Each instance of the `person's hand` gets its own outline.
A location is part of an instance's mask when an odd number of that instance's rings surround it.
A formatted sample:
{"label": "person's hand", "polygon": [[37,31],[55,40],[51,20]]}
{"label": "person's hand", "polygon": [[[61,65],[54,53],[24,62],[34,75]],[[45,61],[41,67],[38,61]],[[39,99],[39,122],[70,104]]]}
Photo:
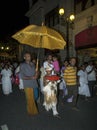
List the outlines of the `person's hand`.
{"label": "person's hand", "polygon": [[37,76],[32,76],[32,79],[37,79]]}

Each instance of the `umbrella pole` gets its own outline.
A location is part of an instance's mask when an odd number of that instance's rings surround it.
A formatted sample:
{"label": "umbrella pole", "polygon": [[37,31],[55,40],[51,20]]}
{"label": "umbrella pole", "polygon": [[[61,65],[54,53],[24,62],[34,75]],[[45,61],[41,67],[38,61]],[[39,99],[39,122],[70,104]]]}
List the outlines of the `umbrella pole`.
{"label": "umbrella pole", "polygon": [[39,59],[40,49],[42,46],[42,36],[40,36],[40,47],[38,51],[37,59],[36,66],[36,71],[38,71],[39,67]]}
{"label": "umbrella pole", "polygon": [[38,71],[39,59],[37,57],[36,66],[36,73]]}

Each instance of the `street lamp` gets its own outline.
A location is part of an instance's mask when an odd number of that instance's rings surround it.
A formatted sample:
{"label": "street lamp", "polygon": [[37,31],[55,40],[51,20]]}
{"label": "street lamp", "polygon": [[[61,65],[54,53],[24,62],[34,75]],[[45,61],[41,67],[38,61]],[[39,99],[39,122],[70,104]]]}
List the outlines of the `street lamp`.
{"label": "street lamp", "polygon": [[[75,18],[74,14],[71,14],[68,18],[67,16],[65,20],[65,17],[64,20],[66,23],[66,43],[67,41],[66,48],[66,56],[69,61],[69,25],[73,23],[71,22],[73,22]],[[59,15],[62,16],[63,16],[65,11],[64,12],[64,8],[60,8],[59,11]]]}
{"label": "street lamp", "polygon": [[2,45],[1,49],[3,50],[4,48]]}
{"label": "street lamp", "polygon": [[8,50],[9,50],[9,47],[5,48]]}

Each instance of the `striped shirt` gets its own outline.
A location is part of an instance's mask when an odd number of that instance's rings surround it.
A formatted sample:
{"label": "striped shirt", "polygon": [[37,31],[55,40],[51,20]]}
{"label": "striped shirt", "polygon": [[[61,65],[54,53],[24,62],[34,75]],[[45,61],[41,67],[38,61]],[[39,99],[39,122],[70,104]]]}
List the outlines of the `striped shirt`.
{"label": "striped shirt", "polygon": [[66,84],[67,85],[72,86],[77,84],[77,71],[76,67],[69,66],[65,68],[67,69],[64,70],[64,77]]}

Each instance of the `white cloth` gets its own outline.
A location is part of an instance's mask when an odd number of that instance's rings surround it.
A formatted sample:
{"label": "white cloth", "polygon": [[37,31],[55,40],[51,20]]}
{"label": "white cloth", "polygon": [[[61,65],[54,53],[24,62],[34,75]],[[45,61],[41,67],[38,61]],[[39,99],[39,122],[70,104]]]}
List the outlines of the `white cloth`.
{"label": "white cloth", "polygon": [[[48,66],[52,68],[52,75],[54,75],[54,71],[53,68],[54,68],[53,64],[49,63],[47,62],[49,61],[45,61],[43,64],[44,69],[48,68]],[[46,75],[46,70],[45,73]]]}
{"label": "white cloth", "polygon": [[43,91],[43,86],[44,88],[43,83],[43,78],[45,75],[45,70],[43,66],[40,68],[41,75],[40,73],[40,88],[42,93]]}
{"label": "white cloth", "polygon": [[19,73],[20,71],[20,66],[18,66],[15,70],[15,74]]}
{"label": "white cloth", "polygon": [[59,85],[59,90],[62,90],[63,92],[63,97],[67,95],[68,95],[68,90],[66,86],[66,83],[63,77]]}
{"label": "white cloth", "polygon": [[18,72],[19,76],[19,89],[24,89],[23,82],[23,81],[20,74],[20,66],[18,66],[15,70],[15,74],[17,74]]}
{"label": "white cloth", "polygon": [[11,78],[12,72],[9,68],[8,70],[4,69],[1,71],[2,79],[2,88],[3,94],[6,94],[4,95],[9,94],[12,92],[12,87]]}
{"label": "white cloth", "polygon": [[90,97],[90,93],[89,89],[87,76],[87,72],[82,70],[79,70],[77,74],[79,77],[79,81],[80,85],[78,91],[80,95],[85,95],[86,97]]}
{"label": "white cloth", "polygon": [[23,81],[20,77],[19,79],[19,89],[24,89],[23,82]]}
{"label": "white cloth", "polygon": [[53,115],[57,115],[58,113],[56,105],[57,105],[57,83],[59,83],[55,81],[53,82],[49,82],[46,86],[45,85],[43,89],[44,97],[44,101],[43,105],[48,112],[51,108],[53,112]]}
{"label": "white cloth", "polygon": [[[96,73],[94,69],[89,75],[88,73],[88,81],[96,81]],[[86,71],[89,72],[92,70],[93,66],[88,65],[86,68]]]}
{"label": "white cloth", "polygon": [[64,78],[62,78],[62,80],[59,85],[59,89],[62,90],[65,88],[66,88],[66,84]]}

